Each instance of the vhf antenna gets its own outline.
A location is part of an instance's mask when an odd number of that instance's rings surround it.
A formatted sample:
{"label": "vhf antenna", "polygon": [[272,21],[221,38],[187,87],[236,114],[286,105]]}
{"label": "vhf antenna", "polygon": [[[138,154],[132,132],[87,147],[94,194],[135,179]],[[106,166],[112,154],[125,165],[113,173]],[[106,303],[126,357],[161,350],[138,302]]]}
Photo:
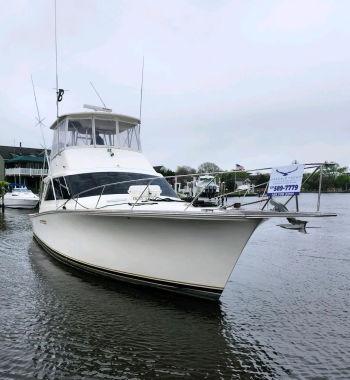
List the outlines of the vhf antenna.
{"label": "vhf antenna", "polygon": [[54,14],[55,38],[55,61],[56,87],[56,112],[57,120],[59,115],[58,96],[59,95],[58,88],[58,57],[57,38],[57,7],[56,0],[54,0]]}
{"label": "vhf antenna", "polygon": [[142,108],[143,94],[143,90],[144,72],[144,55],[143,57],[142,65],[141,80],[140,97],[140,102],[139,113],[139,117],[140,123],[141,125]]}
{"label": "vhf antenna", "polygon": [[58,56],[57,29],[57,3],[56,5],[57,0],[54,0],[54,16],[55,20],[54,24],[55,28],[55,58],[56,84],[56,111],[57,121],[58,123],[59,111],[59,102],[61,102],[65,91],[64,90],[59,88],[58,75]]}
{"label": "vhf antenna", "polygon": [[91,81],[90,80],[90,84],[96,94],[100,100],[104,108],[107,109],[107,107],[102,98],[95,87]]}

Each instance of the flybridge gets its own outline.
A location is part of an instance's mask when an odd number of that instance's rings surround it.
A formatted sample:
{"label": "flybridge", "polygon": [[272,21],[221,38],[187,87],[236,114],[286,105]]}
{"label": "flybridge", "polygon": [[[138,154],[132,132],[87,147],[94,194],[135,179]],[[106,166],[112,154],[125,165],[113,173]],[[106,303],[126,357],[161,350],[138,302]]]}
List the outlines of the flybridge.
{"label": "flybridge", "polygon": [[51,157],[53,157],[65,149],[72,147],[91,147],[91,148],[104,146],[108,148],[114,148],[141,151],[140,134],[140,124],[139,120],[133,117],[101,111],[85,112],[68,114],[60,116],[57,120],[51,127],[54,131],[54,135],[52,147],[52,153]]}

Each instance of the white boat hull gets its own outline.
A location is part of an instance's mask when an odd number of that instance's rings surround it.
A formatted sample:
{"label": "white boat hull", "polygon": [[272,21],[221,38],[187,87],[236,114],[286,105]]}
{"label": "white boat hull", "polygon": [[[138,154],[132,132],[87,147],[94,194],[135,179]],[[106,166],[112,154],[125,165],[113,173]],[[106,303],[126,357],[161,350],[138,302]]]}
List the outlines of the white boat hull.
{"label": "white boat hull", "polygon": [[85,270],[122,280],[159,287],[202,297],[215,299],[219,298],[236,263],[252,233],[263,219],[236,219],[228,221],[213,219],[190,219],[151,217],[144,217],[128,215],[118,215],[111,213],[68,212],[60,211],[32,215],[33,230],[35,238],[46,250],[62,261]]}
{"label": "white boat hull", "polygon": [[38,205],[39,201],[40,200],[34,199],[19,199],[13,198],[13,199],[5,197],[4,203],[5,207],[9,208],[20,209],[33,209]]}

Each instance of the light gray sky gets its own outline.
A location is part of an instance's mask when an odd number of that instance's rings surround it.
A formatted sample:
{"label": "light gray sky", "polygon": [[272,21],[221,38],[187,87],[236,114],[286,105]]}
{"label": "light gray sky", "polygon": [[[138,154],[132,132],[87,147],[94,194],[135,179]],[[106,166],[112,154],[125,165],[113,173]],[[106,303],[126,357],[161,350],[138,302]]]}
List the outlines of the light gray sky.
{"label": "light gray sky", "polygon": [[[224,169],[231,169],[238,163],[248,168],[291,163],[295,158],[300,162],[334,160],[343,165],[350,165],[350,0],[235,1],[217,0],[138,0],[57,0],[60,87],[70,90],[64,96],[61,112],[81,111],[83,103],[100,104],[88,81],[93,82],[109,107],[116,112],[138,116],[142,56],[145,55],[145,76],[142,133],[143,151],[153,164],[162,164],[171,168],[185,164],[196,167],[204,161],[213,161]],[[1,91],[0,114],[0,145],[13,145],[14,139],[26,146],[41,146],[40,130],[35,125],[35,107],[29,75],[34,77],[40,109],[46,123],[51,125],[55,116],[54,2],[47,0],[11,0],[2,4],[0,18],[0,75]],[[45,130],[46,138],[51,142],[50,130]]]}

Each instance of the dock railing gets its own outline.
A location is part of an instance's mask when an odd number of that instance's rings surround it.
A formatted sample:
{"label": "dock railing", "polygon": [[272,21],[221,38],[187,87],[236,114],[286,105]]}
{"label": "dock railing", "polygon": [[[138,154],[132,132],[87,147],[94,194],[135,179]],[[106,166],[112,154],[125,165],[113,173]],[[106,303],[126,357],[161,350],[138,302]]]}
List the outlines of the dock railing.
{"label": "dock railing", "polygon": [[19,176],[17,175],[24,176],[43,176],[48,174],[48,170],[47,169],[37,168],[27,168],[18,167],[14,168],[5,168],[5,176]]}

